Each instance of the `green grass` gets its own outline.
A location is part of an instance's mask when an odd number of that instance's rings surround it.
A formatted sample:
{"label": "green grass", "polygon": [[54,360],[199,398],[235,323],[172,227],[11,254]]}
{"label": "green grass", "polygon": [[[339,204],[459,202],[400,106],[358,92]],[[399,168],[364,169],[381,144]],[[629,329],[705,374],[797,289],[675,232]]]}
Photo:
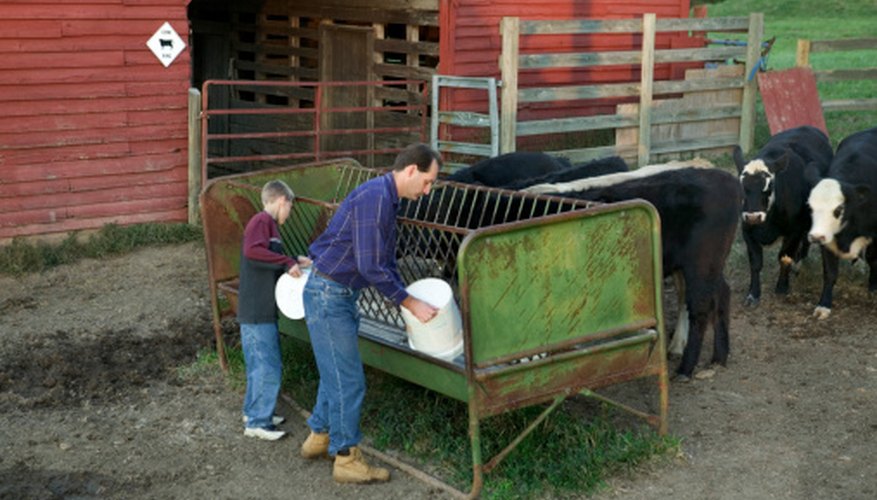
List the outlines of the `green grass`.
{"label": "green grass", "polygon": [[[777,70],[795,67],[797,39],[823,40],[849,38],[877,37],[877,4],[872,0],[810,0],[788,1],[746,0],[727,0],[709,7],[709,17],[732,16],[745,16],[752,12],[760,12],[765,14],[765,39],[776,36],[776,41],[768,57],[768,70]],[[810,58],[811,65],[814,69],[821,70],[877,67],[877,46],[875,49],[812,54]],[[826,125],[834,146],[845,137],[855,132],[877,125],[877,114],[873,111],[825,112]],[[849,81],[817,84],[820,98],[824,100],[862,98],[870,98],[877,95],[877,81]],[[759,113],[756,131],[756,148],[762,145],[770,138],[763,109],[759,101]]]}
{"label": "green grass", "polygon": [[15,239],[8,245],[0,247],[0,274],[15,275],[31,272],[37,272],[60,265],[73,263],[83,258],[99,258],[127,253],[138,248],[155,245],[174,244],[202,240],[202,233],[200,227],[183,224],[162,224],[153,223],[127,226],[106,225],[83,241],[76,232],[71,233],[59,243],[49,243],[38,241],[29,241],[19,238]]}
{"label": "green grass", "polygon": [[[619,425],[612,409],[602,406],[591,416],[584,418],[562,405],[512,452],[496,470],[486,475],[484,498],[536,498],[551,493],[562,496],[574,493],[592,493],[598,490],[611,474],[627,470],[656,455],[675,454],[679,447],[678,438],[660,436],[645,424],[632,428]],[[436,476],[464,491],[469,489],[472,478],[467,405],[375,370],[366,369],[368,392],[363,408],[362,427],[368,441],[376,448],[402,451]],[[284,341],[284,390],[308,410],[315,401],[318,377],[310,347],[293,340]],[[482,422],[483,456],[487,459],[497,453],[544,409],[541,405],[492,417]]]}

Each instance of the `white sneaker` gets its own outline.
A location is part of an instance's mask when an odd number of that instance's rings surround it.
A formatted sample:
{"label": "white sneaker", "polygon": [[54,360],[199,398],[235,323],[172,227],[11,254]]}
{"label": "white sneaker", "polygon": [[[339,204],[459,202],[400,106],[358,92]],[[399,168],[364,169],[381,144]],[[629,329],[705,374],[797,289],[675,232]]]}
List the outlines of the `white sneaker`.
{"label": "white sneaker", "polygon": [[263,440],[274,441],[278,440],[283,437],[286,433],[271,426],[270,428],[246,427],[243,434],[248,437],[255,437]]}
{"label": "white sneaker", "polygon": [[[275,425],[279,425],[285,422],[285,417],[277,415],[273,415],[272,420],[272,424]],[[245,425],[247,423],[248,419],[247,415],[242,415],[242,421]]]}

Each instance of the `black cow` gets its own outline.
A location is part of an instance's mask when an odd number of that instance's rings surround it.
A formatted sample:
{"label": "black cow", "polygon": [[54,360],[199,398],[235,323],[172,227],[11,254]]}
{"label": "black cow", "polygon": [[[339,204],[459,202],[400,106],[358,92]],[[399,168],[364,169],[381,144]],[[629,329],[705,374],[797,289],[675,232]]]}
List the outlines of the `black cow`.
{"label": "black cow", "polygon": [[[567,159],[548,155],[544,153],[515,152],[484,160],[454,173],[443,180],[489,188],[516,190],[536,183],[559,182],[619,172],[627,172],[629,168],[622,158],[610,157],[572,166]],[[494,190],[472,190],[466,195],[461,194],[458,188],[438,184],[430,194],[413,203],[403,200],[401,213],[405,217],[436,222],[440,221],[446,225],[474,229],[488,225],[526,218],[531,214],[541,214],[549,212],[554,208],[545,204],[522,202]]]}
{"label": "black cow", "polygon": [[810,212],[805,202],[812,186],[805,179],[805,168],[811,164],[823,175],[827,172],[833,153],[828,137],[821,130],[808,126],[803,126],[778,133],[746,164],[739,146],[735,147],[733,154],[743,189],[744,197],[742,211],[742,233],[747,249],[750,267],[750,284],[744,305],[758,305],[761,294],[760,272],[763,266],[763,246],[772,244],[781,238],[782,243],[778,256],[780,270],[775,290],[778,294],[788,294],[790,273],[793,265],[805,257],[808,250],[807,232],[811,223]]}
{"label": "black cow", "polygon": [[610,175],[562,184],[537,185],[523,191],[557,194],[561,196],[606,202],[615,202],[637,198],[645,199],[656,207],[660,215],[663,256],[663,271],[665,276],[681,274],[684,281],[684,298],[687,308],[691,334],[685,347],[677,373],[679,379],[686,380],[690,378],[699,359],[705,328],[712,321],[714,329],[713,363],[725,364],[729,353],[729,324],[730,288],[724,276],[724,266],[736,233],[738,222],[742,192],[739,181],[731,174],[717,169],[689,166],[684,162],[673,165],[644,167],[628,173]]}
{"label": "black cow", "polygon": [[877,292],[877,248],[871,244],[877,236],[877,127],[850,135],[839,145],[826,177],[821,180],[815,168],[807,168],[808,180],[816,185],[809,194],[808,203],[812,213],[812,226],[808,234],[810,241],[822,244],[824,279],[822,293],[819,303],[814,311],[814,316],[819,319],[827,318],[830,314],[832,305],[832,291],[838,275],[838,258],[855,259],[863,255],[870,268],[868,284],[869,291]]}
{"label": "black cow", "polygon": [[564,158],[554,157],[544,153],[534,152],[513,152],[480,161],[469,167],[460,170],[448,176],[447,180],[469,184],[479,184],[492,187],[498,187],[512,180],[535,177],[551,172],[571,167],[569,161]]}
{"label": "black cow", "polygon": [[567,182],[585,178],[625,172],[629,172],[629,167],[623,159],[617,156],[613,156],[575,165],[568,168],[547,173],[542,175],[525,178],[520,178],[511,182],[497,186],[504,189],[515,190],[520,190],[533,185],[549,183]]}

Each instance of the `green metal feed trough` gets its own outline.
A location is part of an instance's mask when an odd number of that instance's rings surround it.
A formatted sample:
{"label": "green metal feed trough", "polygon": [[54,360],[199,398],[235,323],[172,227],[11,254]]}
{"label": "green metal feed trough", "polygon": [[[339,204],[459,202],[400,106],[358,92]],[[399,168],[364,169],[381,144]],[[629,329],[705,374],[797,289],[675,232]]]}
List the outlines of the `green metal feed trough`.
{"label": "green metal feed trough", "polygon": [[[410,349],[400,311],[372,289],[364,290],[359,305],[362,316],[360,347],[363,363],[468,404],[473,470],[472,497],[480,492],[484,473],[495,467],[536,424],[568,397],[580,393],[606,400],[591,391],[598,388],[643,377],[655,377],[660,404],[656,415],[618,404],[646,420],[664,434],[667,428],[668,386],[661,298],[662,279],[659,218],[653,206],[641,200],[606,205],[438,181],[431,195],[405,206],[398,219],[399,240],[397,261],[406,284],[429,276],[451,281],[463,318],[464,353],[449,362]],[[290,254],[305,254],[308,245],[324,228],[338,204],[354,187],[381,172],[362,168],[354,160],[337,160],[214,179],[205,186],[201,201],[218,346],[222,349],[218,318],[226,311],[220,307],[219,294],[223,293],[234,308],[241,233],[250,216],[258,210],[259,189],[267,180],[281,178],[292,186],[297,196],[290,218],[280,231]],[[486,417],[513,409],[550,402],[543,413],[505,449],[486,462],[481,455],[480,422]],[[280,316],[280,332],[309,342],[305,321]]]}

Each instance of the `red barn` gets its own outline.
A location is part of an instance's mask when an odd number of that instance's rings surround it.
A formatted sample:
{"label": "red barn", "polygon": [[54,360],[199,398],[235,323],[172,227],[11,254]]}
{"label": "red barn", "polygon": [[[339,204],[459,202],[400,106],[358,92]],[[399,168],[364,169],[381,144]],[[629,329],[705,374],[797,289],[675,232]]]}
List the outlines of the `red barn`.
{"label": "red barn", "polygon": [[168,21],[185,41],[188,37],[187,0],[5,0],[0,3],[0,102],[3,112],[0,118],[0,241],[11,237],[95,228],[111,222],[122,224],[158,221],[183,221],[187,220],[187,92],[190,78],[189,53],[185,50],[166,68],[146,46],[147,40]]}
{"label": "red barn", "polygon": [[[560,0],[533,2],[500,0],[249,0],[5,0],[0,3],[0,100],[4,111],[0,119],[0,242],[12,237],[98,228],[105,224],[188,220],[187,91],[209,79],[300,81],[371,79],[389,82],[402,79],[428,80],[433,73],[466,76],[499,76],[498,61],[500,50],[499,20],[504,16],[538,19],[633,18],[652,11],[660,17],[688,17],[689,0]],[[147,42],[166,21],[188,46],[166,67],[147,46]],[[254,91],[237,93],[226,106],[308,106],[307,95],[287,99]],[[577,73],[543,71],[538,78],[558,82],[637,80],[631,71]],[[596,50],[637,46],[632,36],[569,40],[569,48],[592,47]],[[451,109],[484,108],[484,97],[462,91],[452,96]],[[288,144],[267,146],[255,140],[244,149],[267,154]],[[544,115],[565,112],[548,107],[521,111]],[[333,56],[319,49],[326,36],[332,36]],[[231,123],[225,132],[246,131],[245,125]],[[350,66],[345,61],[369,62]]]}

